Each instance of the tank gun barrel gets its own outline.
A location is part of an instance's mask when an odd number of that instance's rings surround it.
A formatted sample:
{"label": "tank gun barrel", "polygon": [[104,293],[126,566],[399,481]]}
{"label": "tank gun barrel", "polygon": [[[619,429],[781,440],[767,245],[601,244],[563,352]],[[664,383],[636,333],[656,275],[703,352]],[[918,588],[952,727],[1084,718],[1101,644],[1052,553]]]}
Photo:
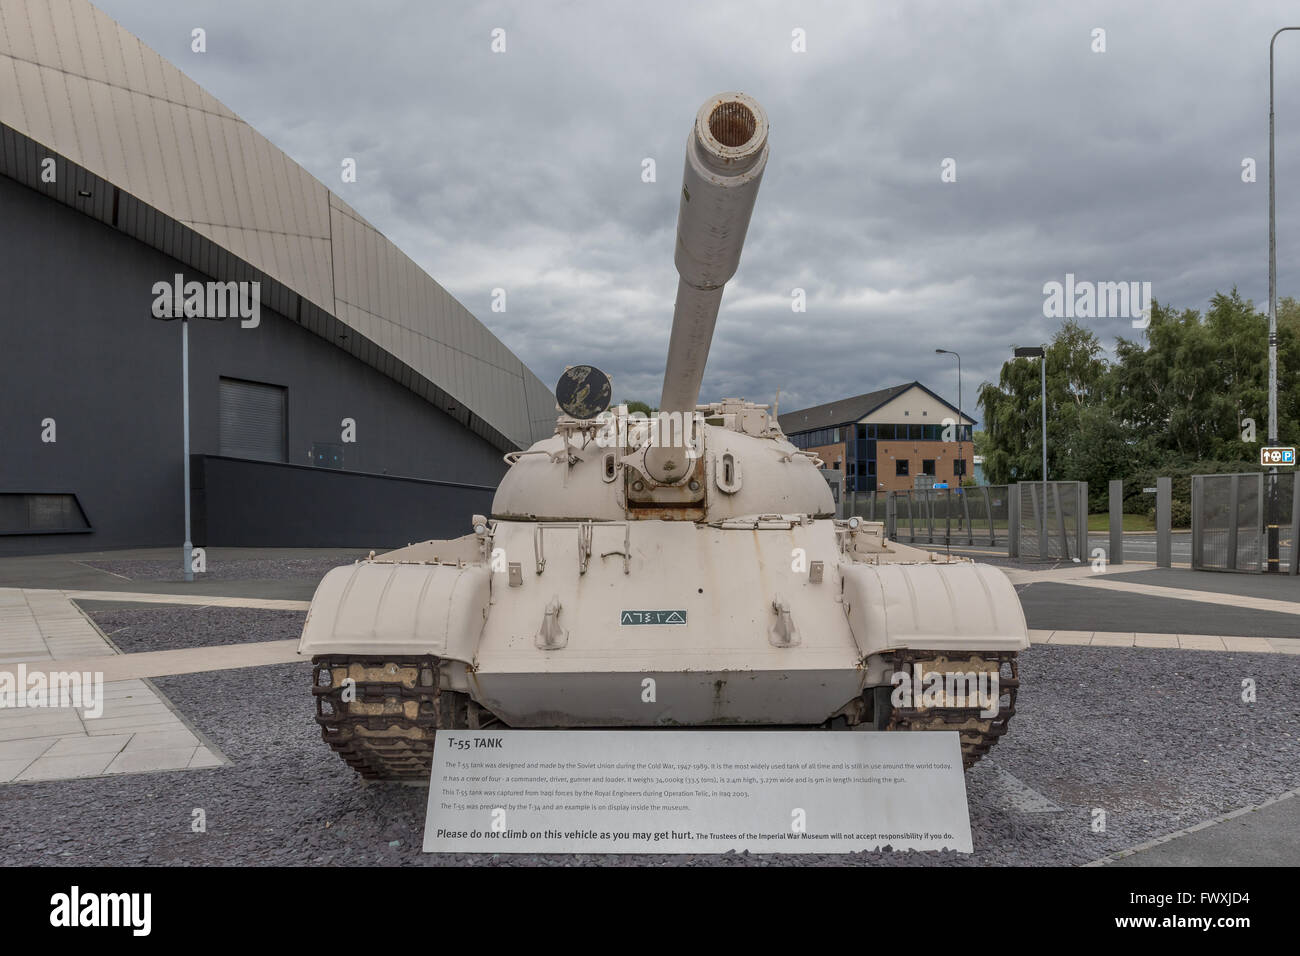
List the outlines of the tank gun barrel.
{"label": "tank gun barrel", "polygon": [[712,97],[700,108],[688,138],[678,221],[675,264],[680,276],[660,407],[661,412],[693,413],[698,402],[703,375],[724,287],[736,272],[762,175],[768,158],[768,123],[765,111],[753,98],[741,93],[725,93]]}

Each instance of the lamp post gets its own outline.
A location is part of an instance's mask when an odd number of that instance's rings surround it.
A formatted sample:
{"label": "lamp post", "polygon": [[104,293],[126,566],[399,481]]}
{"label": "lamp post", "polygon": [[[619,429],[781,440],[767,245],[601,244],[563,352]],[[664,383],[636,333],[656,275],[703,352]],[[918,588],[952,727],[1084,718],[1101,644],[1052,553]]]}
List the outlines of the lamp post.
{"label": "lamp post", "polygon": [[[1268,441],[1271,446],[1278,445],[1277,420],[1277,340],[1276,299],[1276,226],[1274,136],[1274,45],[1278,36],[1283,32],[1300,30],[1295,26],[1278,29],[1271,37],[1269,49],[1269,339],[1269,373],[1268,377],[1269,403]],[[1278,468],[1272,465],[1269,470],[1269,500],[1267,524],[1268,558],[1268,572],[1280,571],[1277,502],[1277,488]]]}
{"label": "lamp post", "polygon": [[[935,349],[936,354],[950,354],[955,356],[957,360],[958,380],[958,420],[957,425],[958,447],[958,458],[964,462],[963,455],[962,434],[964,429],[962,408],[961,371],[961,356],[954,351],[940,348]],[[962,486],[965,473],[958,477],[958,489]]]}
{"label": "lamp post", "polygon": [[[182,274],[176,274],[174,292],[169,298],[166,282],[154,286],[155,294],[160,293],[154,301],[152,317],[164,321],[180,320],[182,329],[182,407],[183,429],[183,482],[185,539],[182,547],[183,575],[185,582],[194,581],[193,562],[193,546],[191,537],[190,442],[189,401],[189,341],[188,322],[183,295],[185,287]],[[209,318],[200,308],[196,317]],[[218,322],[225,317],[211,317]]]}
{"label": "lamp post", "polygon": [[1045,516],[1047,501],[1047,483],[1048,477],[1047,460],[1046,400],[1045,379],[1045,346],[1037,347],[1014,347],[1014,357],[1036,357],[1040,359],[1040,378],[1042,418],[1042,471],[1043,493],[1042,506],[1039,510],[1039,523],[1040,559],[1046,559],[1046,533]]}

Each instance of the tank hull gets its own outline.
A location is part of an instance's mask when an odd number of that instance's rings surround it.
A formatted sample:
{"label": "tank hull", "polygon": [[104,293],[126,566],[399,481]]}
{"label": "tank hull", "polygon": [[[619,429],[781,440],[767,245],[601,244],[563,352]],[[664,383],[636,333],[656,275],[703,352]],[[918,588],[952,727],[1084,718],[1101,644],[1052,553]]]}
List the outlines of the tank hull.
{"label": "tank hull", "polygon": [[[921,649],[958,655],[1023,649],[1029,642],[1019,602],[1002,572],[967,562],[934,563],[928,554],[874,538],[860,551],[839,522],[769,515],[727,528],[673,521],[561,523],[496,522],[487,564],[414,562],[412,550],[333,571],[321,582],[299,651],[308,656],[351,654],[438,658],[442,688],[463,693],[511,727],[551,727],[819,724],[859,702],[866,688],[890,684],[889,655],[896,650]],[[416,548],[440,550],[434,541]]]}

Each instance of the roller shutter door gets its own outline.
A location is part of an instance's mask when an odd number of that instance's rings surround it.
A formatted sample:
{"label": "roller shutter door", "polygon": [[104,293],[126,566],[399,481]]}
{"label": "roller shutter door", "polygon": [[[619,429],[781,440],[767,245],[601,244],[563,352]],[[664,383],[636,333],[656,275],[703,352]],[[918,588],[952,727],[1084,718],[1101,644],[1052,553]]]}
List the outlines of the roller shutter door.
{"label": "roller shutter door", "polygon": [[222,378],[220,384],[219,419],[220,455],[248,459],[282,462],[286,461],[286,390],[282,387],[239,380]]}

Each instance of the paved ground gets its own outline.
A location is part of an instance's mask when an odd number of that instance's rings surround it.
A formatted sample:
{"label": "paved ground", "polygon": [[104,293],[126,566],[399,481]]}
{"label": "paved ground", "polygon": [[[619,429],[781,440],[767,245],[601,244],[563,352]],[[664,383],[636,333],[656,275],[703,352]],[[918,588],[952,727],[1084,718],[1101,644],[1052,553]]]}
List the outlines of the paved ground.
{"label": "paved ground", "polygon": [[1257,808],[1245,808],[1096,861],[1092,865],[1111,865],[1127,867],[1166,866],[1199,866],[1210,860],[1221,866],[1296,866],[1300,844],[1300,800],[1295,799],[1300,791],[1292,791],[1280,799]]}
{"label": "paved ground", "polygon": [[[105,665],[124,658],[87,617],[59,592],[0,589],[0,670],[14,674],[14,686],[23,691],[22,706],[0,708],[0,783],[173,770],[221,765],[223,758],[141,674],[116,674]],[[68,703],[80,706],[49,706],[28,692],[27,672],[62,675],[67,680]]]}
{"label": "paved ground", "polygon": [[[250,863],[541,864],[682,862],[697,866],[793,863],[916,865],[1235,862],[1300,862],[1300,800],[1283,801],[1218,822],[1221,817],[1300,788],[1300,639],[1300,600],[1285,582],[1253,583],[1234,595],[1221,581],[1246,577],[1156,570],[1092,575],[1087,567],[1007,569],[1025,603],[1035,645],[1022,656],[1022,690],[1011,732],[967,778],[976,854],[859,854],[847,856],[443,857],[420,852],[426,790],[365,785],[326,748],[311,717],[310,664],[296,660],[294,646],[318,570],[356,559],[356,552],[211,552],[213,577],[191,585],[169,579],[173,554],[169,551],[1,560],[0,657],[4,659],[4,608],[47,608],[66,625],[80,605],[112,639],[35,625],[47,661],[104,672],[107,686],[161,703],[194,739],[184,772],[102,776],[109,768],[147,770],[158,751],[191,747],[129,747],[153,726],[101,736],[81,728],[18,725],[6,743],[69,738],[126,737],[97,771],[78,758],[78,779],[0,784],[0,865],[44,860],[61,863]],[[30,623],[8,631],[21,655],[36,654]],[[1257,700],[1243,703],[1240,687],[1247,677],[1257,684]],[[196,808],[206,814],[207,833],[190,828]],[[194,762],[201,751],[218,764],[209,770]],[[1098,809],[1106,813],[1105,831],[1093,828]],[[30,826],[36,818],[60,821],[54,828]],[[13,776],[48,757],[44,749]]]}
{"label": "paved ground", "polygon": [[1139,583],[1146,586],[1203,591],[1237,596],[1284,601],[1300,604],[1300,576],[1246,573],[1198,572],[1182,569],[1151,567],[1131,570],[1109,569],[1103,577],[1109,581]]}
{"label": "paved ground", "polygon": [[1030,628],[1143,632],[1154,633],[1237,634],[1284,638],[1300,638],[1300,615],[1136,594],[1064,583],[1047,582],[1016,585]]}

